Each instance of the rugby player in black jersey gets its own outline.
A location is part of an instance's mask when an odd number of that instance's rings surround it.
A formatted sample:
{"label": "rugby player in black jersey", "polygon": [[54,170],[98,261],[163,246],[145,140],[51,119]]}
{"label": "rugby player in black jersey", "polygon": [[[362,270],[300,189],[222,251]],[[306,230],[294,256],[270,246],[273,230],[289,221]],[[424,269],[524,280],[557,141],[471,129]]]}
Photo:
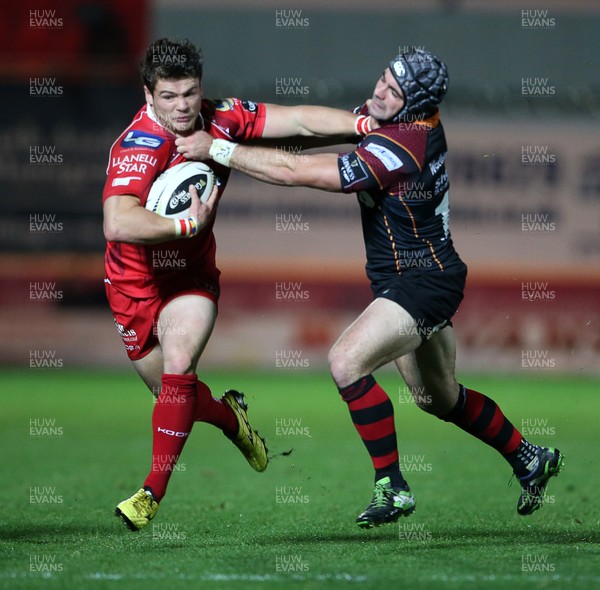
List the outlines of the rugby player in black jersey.
{"label": "rugby player in black jersey", "polygon": [[451,320],[463,297],[467,270],[453,246],[449,226],[449,183],[445,165],[447,146],[438,108],[448,88],[447,66],[429,51],[415,50],[393,57],[377,82],[371,99],[355,112],[377,119],[379,127],[366,134],[353,152],[279,157],[274,149],[245,146],[200,134],[177,140],[178,150],[189,159],[211,159],[268,183],[290,186],[304,186],[335,192],[358,193],[367,259],[366,271],[372,287],[373,301],[341,335],[329,353],[330,371],[375,468],[375,487],[372,500],[355,522],[364,529],[392,522],[415,511],[415,499],[400,469],[392,402],[371,373],[393,360],[421,409],[457,426],[502,453],[522,485],[516,512],[528,516],[543,504],[549,479],[559,473],[564,458],[558,449],[538,446],[527,441],[505,416],[494,400],[455,381],[455,337]]}

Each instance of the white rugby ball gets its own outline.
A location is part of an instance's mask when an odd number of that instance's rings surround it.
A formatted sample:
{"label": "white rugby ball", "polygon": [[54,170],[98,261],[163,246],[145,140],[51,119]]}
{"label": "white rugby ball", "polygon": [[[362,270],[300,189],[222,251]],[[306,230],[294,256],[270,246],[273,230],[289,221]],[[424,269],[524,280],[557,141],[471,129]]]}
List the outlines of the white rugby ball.
{"label": "white rugby ball", "polygon": [[202,202],[206,202],[211,194],[215,181],[214,173],[205,163],[193,161],[187,161],[172,167],[163,172],[155,181],[150,190],[146,201],[145,208],[161,216],[180,219],[188,217],[191,201],[191,196],[188,189],[190,184],[194,185]]}

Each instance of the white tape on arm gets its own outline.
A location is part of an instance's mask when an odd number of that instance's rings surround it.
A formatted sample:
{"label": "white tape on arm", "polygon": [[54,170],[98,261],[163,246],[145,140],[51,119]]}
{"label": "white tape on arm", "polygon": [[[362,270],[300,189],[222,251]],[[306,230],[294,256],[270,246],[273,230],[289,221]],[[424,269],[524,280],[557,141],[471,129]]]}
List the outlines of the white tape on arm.
{"label": "white tape on arm", "polygon": [[229,167],[230,162],[233,152],[238,145],[223,139],[215,139],[212,143],[209,152],[210,157],[216,162],[224,166]]}

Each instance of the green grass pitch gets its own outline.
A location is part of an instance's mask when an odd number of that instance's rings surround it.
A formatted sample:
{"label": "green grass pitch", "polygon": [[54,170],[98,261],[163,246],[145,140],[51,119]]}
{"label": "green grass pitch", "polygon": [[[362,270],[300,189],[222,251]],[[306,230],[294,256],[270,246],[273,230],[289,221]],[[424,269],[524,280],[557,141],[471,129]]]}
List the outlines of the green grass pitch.
{"label": "green grass pitch", "polygon": [[393,525],[363,532],[353,522],[371,498],[372,480],[371,463],[327,374],[310,371],[268,373],[210,372],[203,376],[216,393],[233,386],[247,392],[251,419],[265,437],[274,457],[265,474],[254,473],[231,443],[209,425],[196,425],[156,518],[143,532],[131,533],[112,515],[116,503],[138,490],[149,468],[151,397],[133,373],[33,371],[3,371],[0,422],[2,489],[0,504],[0,589],[212,589],[339,588],[516,589],[600,587],[599,554],[598,452],[599,382],[591,378],[462,376],[463,382],[492,396],[516,426],[530,431],[532,441],[560,447],[566,456],[564,472],[548,486],[548,504],[530,517],[519,517],[515,510],[519,487],[515,480],[509,488],[510,468],[497,453],[455,428],[425,414],[410,403],[395,374],[384,370],[376,376],[394,401],[402,462],[418,503],[415,514]]}

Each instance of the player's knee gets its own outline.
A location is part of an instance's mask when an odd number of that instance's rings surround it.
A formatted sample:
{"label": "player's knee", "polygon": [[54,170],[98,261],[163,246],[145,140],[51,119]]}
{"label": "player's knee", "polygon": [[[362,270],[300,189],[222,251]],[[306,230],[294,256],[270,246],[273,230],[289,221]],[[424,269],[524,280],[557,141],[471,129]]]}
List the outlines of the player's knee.
{"label": "player's knee", "polygon": [[338,387],[342,387],[354,382],[360,375],[356,364],[353,360],[350,354],[341,347],[334,345],[330,351],[328,357],[329,368],[331,376]]}
{"label": "player's knee", "polygon": [[165,355],[164,364],[164,373],[171,374],[182,375],[191,373],[194,370],[193,361],[190,354],[183,352]]}
{"label": "player's knee", "polygon": [[343,381],[343,360],[334,346],[328,353],[328,364],[330,373],[336,385],[340,386],[340,381]]}

